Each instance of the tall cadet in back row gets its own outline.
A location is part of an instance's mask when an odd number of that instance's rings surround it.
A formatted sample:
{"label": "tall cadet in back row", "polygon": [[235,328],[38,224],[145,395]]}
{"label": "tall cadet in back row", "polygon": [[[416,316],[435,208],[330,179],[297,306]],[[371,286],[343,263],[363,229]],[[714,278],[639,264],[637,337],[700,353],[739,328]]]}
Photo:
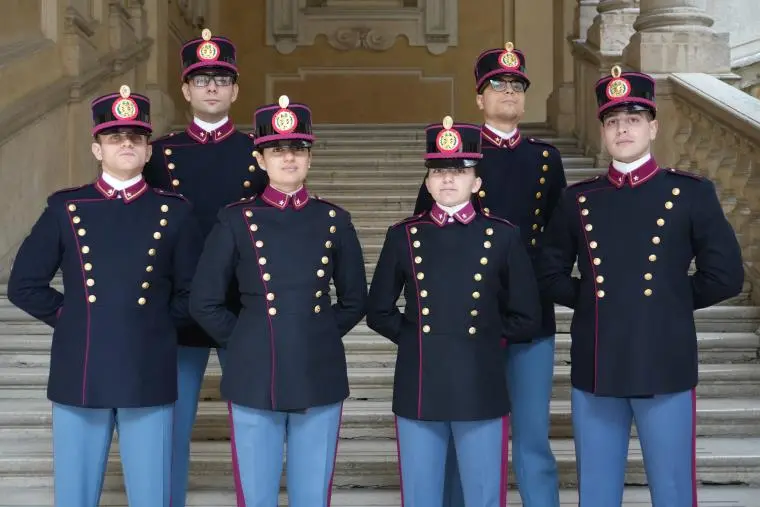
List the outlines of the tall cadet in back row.
{"label": "tall cadet in back row", "polygon": [[[578,471],[580,503],[583,507],[609,507],[621,505],[632,420],[636,422],[653,507],[696,507],[696,389],[698,373],[698,352],[693,311],[716,304],[742,291],[743,269],[738,241],[724,215],[713,184],[699,175],[660,167],[650,153],[657,134],[655,83],[649,75],[623,72],[617,67],[596,85],[602,141],[613,160],[606,175],[597,176],[568,188],[549,224],[546,243],[539,269],[540,284],[556,302],[574,309],[571,337],[572,420]],[[571,276],[576,261],[581,278]],[[697,267],[693,275],[688,273],[692,259]]]}
{"label": "tall cadet in back row", "polygon": [[[202,239],[189,204],[182,196],[148,188],[140,172],[151,153],[148,141],[151,132],[149,100],[123,86],[118,94],[105,95],[92,102],[94,140],[91,151],[102,166],[102,175],[93,183],[51,194],[41,216],[20,248],[9,279],[8,296],[13,304],[54,328],[47,397],[53,402],[53,452],[56,506],[98,507],[113,431],[116,426],[129,504],[134,507],[169,506],[173,408],[177,395],[177,351],[175,327],[189,322],[188,297]],[[58,270],[63,274],[64,295],[49,285]]]}
{"label": "tall cadet in back row", "polygon": [[[482,185],[477,166],[481,157],[481,134],[478,125],[454,124],[450,116],[426,129],[427,147],[425,184],[435,202],[430,209],[393,225],[388,231],[372,282],[367,320],[369,326],[398,345],[392,406],[396,419],[403,503],[412,507],[441,507],[449,441],[453,437],[466,506],[471,507],[502,507],[506,505],[510,404],[504,375],[502,337],[514,342],[530,338],[540,324],[540,300],[530,261],[517,229],[504,220],[476,211],[470,200]],[[407,307],[402,315],[396,302],[403,289]]]}

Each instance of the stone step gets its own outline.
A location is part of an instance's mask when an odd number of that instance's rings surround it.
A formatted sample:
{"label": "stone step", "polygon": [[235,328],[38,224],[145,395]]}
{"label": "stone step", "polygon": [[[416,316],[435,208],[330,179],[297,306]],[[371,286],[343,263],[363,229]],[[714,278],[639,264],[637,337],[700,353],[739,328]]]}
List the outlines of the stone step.
{"label": "stone step", "polygon": [[[311,170],[307,180],[306,185],[310,191],[318,195],[324,192],[324,189],[317,189],[321,186],[330,184],[334,182],[350,184],[365,184],[369,186],[384,182],[407,185],[409,190],[417,190],[422,182],[427,171],[421,162],[414,167],[396,167],[392,165],[364,168],[360,170],[336,169],[332,167],[323,167]],[[584,168],[567,169],[566,177],[571,183],[594,176],[601,171],[596,168]]]}
{"label": "stone step", "polygon": [[[697,400],[697,434],[701,437],[760,437],[760,400],[756,398],[742,399],[726,399],[702,398]],[[391,410],[391,400],[362,401],[349,399],[345,402],[341,424],[341,439],[358,439],[370,440],[395,438],[394,416]],[[52,422],[50,402],[46,399],[34,399],[22,400],[2,397],[0,392],[0,435],[13,429],[24,430],[50,429]],[[227,402],[217,401],[202,401],[199,406],[192,440],[229,440],[229,420]],[[551,405],[551,438],[572,438],[571,406],[569,400],[552,400]],[[637,434],[634,426],[633,435]]]}
{"label": "stone step", "polygon": [[[314,158],[351,157],[359,155],[376,157],[380,160],[415,159],[421,161],[425,151],[425,144],[419,142],[411,146],[401,145],[385,146],[381,143],[371,144],[366,144],[362,147],[331,144],[329,147],[314,153]],[[584,150],[580,147],[569,144],[565,144],[560,146],[562,156],[584,156]]]}
{"label": "stone step", "polygon": [[[423,167],[421,158],[418,156],[410,156],[396,159],[391,163],[387,160],[382,160],[374,156],[367,156],[362,153],[357,151],[355,155],[344,155],[336,157],[325,156],[325,154],[321,154],[313,158],[311,165],[312,170],[316,170],[333,167],[342,169],[346,167],[362,167],[366,169],[373,167],[389,167],[398,163],[404,163],[408,165],[416,164],[419,167]],[[586,168],[590,168],[594,166],[594,159],[590,157],[578,156],[562,156],[564,169]]]}
{"label": "stone step", "polygon": [[[35,487],[29,487],[30,480],[24,477],[18,478],[6,478],[0,486],[0,507],[48,507],[53,504],[52,479],[34,478]],[[334,507],[401,507],[401,495],[398,489],[361,488],[351,489],[341,489],[335,488],[332,493],[330,505]],[[700,507],[756,507],[755,501],[760,495],[760,488],[753,488],[746,486],[704,486],[698,488],[697,494]],[[186,507],[237,507],[236,495],[233,487],[225,480],[223,485],[207,489],[191,489],[188,493]],[[644,487],[628,486],[625,490],[622,507],[642,507],[651,503],[648,489]],[[100,507],[128,507],[126,496],[119,487],[119,491],[104,490],[100,502]],[[575,489],[562,489],[560,493],[560,507],[577,507],[579,498]],[[507,506],[523,506],[518,490],[511,488],[507,495]],[[283,490],[280,495],[278,507],[288,506],[287,495]]]}
{"label": "stone step", "polygon": [[[696,442],[697,458],[696,469],[698,482],[714,484],[760,484],[760,438],[716,438],[698,438]],[[338,449],[334,482],[335,487],[398,487],[397,445],[395,441],[388,439],[373,440],[341,440]],[[49,476],[52,471],[51,438],[41,431],[27,430],[12,430],[1,438],[0,477],[13,476]],[[191,450],[190,479],[191,488],[230,483],[232,472],[230,442],[193,442]],[[551,446],[557,461],[561,486],[566,487],[577,484],[573,439],[552,439]],[[639,441],[633,438],[630,443],[626,482],[632,484],[647,484]],[[120,468],[118,457],[118,442],[114,442],[107,465],[107,490],[117,487]],[[510,447],[510,485],[515,486]]]}
{"label": "stone step", "polygon": [[[0,323],[0,365],[8,366],[27,367],[33,365],[48,365],[52,333],[51,328],[41,323],[30,322],[18,324]],[[752,332],[699,332],[698,338],[700,361],[706,364],[757,362],[760,348],[760,335]],[[349,364],[356,367],[391,367],[395,366],[396,345],[373,332],[363,322],[343,339]],[[556,338],[555,364],[569,364],[571,340],[569,333],[559,333]]]}
{"label": "stone step", "polygon": [[[381,147],[390,150],[394,150],[404,148],[417,148],[424,152],[425,148],[425,140],[387,137],[383,138],[372,137],[368,138],[344,137],[339,137],[329,134],[326,136],[321,136],[317,138],[314,144],[315,150],[330,150],[338,148],[352,148],[356,150],[363,150],[367,148]],[[566,149],[577,149],[579,146],[578,139],[570,137],[558,137],[554,134],[539,138],[543,141],[553,145],[563,151]]]}

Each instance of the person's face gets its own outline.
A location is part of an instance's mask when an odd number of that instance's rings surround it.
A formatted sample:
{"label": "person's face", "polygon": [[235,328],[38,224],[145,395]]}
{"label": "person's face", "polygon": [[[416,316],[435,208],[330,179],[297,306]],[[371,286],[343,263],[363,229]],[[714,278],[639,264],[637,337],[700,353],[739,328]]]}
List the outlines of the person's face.
{"label": "person's face", "polygon": [[610,113],[603,118],[601,128],[601,133],[606,149],[612,158],[621,162],[628,163],[635,161],[647,154],[651,149],[651,144],[656,137],[658,129],[658,122],[652,119],[648,112],[637,112],[619,111]]}
{"label": "person's face", "polygon": [[259,166],[266,171],[270,182],[276,188],[286,191],[293,191],[302,185],[307,176],[311,161],[311,149],[304,147],[276,146],[262,149],[256,156]]}
{"label": "person's face", "polygon": [[478,107],[483,113],[485,118],[502,122],[515,123],[519,122],[525,114],[525,93],[526,87],[523,81],[510,77],[488,79],[483,92],[476,96],[476,103]]}
{"label": "person's face", "polygon": [[229,114],[230,109],[237,97],[239,88],[232,74],[212,72],[199,72],[192,74],[182,86],[182,91],[185,98],[190,104],[196,117],[209,121],[215,121]]}
{"label": "person's face", "polygon": [[438,204],[449,207],[455,206],[461,204],[470,200],[471,196],[480,189],[482,182],[480,178],[476,176],[474,167],[468,168],[433,168],[429,169],[425,182],[427,188],[433,198]]}
{"label": "person's face", "polygon": [[103,133],[98,135],[96,141],[92,143],[92,152],[96,159],[101,162],[104,171],[123,179],[127,179],[140,173],[151,156],[152,148],[148,141],[148,135],[130,130],[123,130]]}

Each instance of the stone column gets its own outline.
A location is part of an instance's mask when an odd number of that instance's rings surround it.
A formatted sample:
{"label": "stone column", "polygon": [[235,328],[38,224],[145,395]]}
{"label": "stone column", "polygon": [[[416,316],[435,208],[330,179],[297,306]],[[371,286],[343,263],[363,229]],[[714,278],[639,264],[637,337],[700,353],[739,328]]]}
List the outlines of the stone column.
{"label": "stone column", "polygon": [[634,25],[635,32],[624,52],[624,62],[637,70],[653,74],[681,72],[702,72],[712,74],[726,74],[730,72],[730,50],[728,33],[717,33],[711,28],[715,20],[706,13],[706,0],[641,0],[640,14]]}
{"label": "stone column", "polygon": [[579,0],[576,10],[575,29],[575,39],[579,41],[584,41],[591,25],[598,12],[597,10],[600,0]]}
{"label": "stone column", "polygon": [[634,24],[639,14],[639,0],[600,0],[597,9],[597,13],[587,33],[587,41],[595,47],[608,54],[614,53],[622,55],[622,51],[628,44],[631,37],[635,32]]}

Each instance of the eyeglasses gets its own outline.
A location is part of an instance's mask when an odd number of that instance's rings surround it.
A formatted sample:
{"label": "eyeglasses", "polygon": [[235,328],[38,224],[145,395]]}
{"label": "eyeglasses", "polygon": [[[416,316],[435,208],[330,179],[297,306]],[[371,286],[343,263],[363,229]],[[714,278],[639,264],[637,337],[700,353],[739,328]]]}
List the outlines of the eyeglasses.
{"label": "eyeglasses", "polygon": [[234,82],[234,77],[230,75],[220,75],[198,74],[189,78],[189,82],[195,87],[202,88],[208,86],[213,79],[216,86],[222,87],[231,86]]}
{"label": "eyeglasses", "polygon": [[512,80],[506,81],[498,79],[489,79],[489,84],[492,89],[497,92],[505,92],[508,88],[515,92],[520,93],[526,91],[526,86],[524,82],[519,80]]}

